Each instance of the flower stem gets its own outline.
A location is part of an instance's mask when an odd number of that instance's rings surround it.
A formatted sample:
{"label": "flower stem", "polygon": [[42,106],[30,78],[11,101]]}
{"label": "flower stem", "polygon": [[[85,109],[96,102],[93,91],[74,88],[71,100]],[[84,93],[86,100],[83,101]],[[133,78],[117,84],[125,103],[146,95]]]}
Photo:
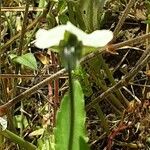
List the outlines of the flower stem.
{"label": "flower stem", "polygon": [[75,115],[74,110],[75,112],[74,103],[74,92],[72,91],[74,91],[73,87],[73,83],[72,80],[73,82],[71,71],[70,61],[68,59],[68,70],[69,80],[69,84],[70,90],[69,88],[70,99],[70,103],[69,101],[70,107],[70,132],[69,139],[68,150],[73,150],[73,143],[74,129],[74,123]]}

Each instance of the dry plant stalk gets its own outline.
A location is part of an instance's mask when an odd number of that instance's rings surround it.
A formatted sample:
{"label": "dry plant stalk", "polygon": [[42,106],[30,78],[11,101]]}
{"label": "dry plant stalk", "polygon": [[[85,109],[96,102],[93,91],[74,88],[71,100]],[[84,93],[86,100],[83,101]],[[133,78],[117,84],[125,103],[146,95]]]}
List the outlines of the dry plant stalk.
{"label": "dry plant stalk", "polygon": [[[103,99],[109,94],[119,88],[120,88],[125,85],[135,76],[138,71],[144,67],[145,63],[147,63],[149,60],[150,55],[148,52],[149,49],[147,49],[143,54],[140,59],[135,66],[129,73],[129,74],[125,76],[125,77],[112,87],[110,88],[95,99],[86,107],[87,109],[88,110],[101,100]],[[19,95],[14,98],[6,103],[6,104],[0,106],[0,116],[6,115],[9,109],[9,108],[16,104],[18,102],[29,96],[34,93],[39,89],[44,86],[48,84],[50,80],[51,81],[54,80],[64,74],[67,71],[64,69],[62,69],[49,77],[45,79]],[[113,52],[120,48],[125,46],[129,46],[140,43],[149,38],[150,38],[150,33],[138,37],[127,41],[126,41],[116,44],[112,44],[108,45],[100,50],[89,54],[83,58],[82,57],[81,63],[85,62],[90,59],[94,57],[98,54],[101,54],[107,50],[111,52]],[[120,25],[117,26],[115,30],[115,35],[119,31],[128,13],[127,12],[132,6],[134,0],[130,0],[128,5],[125,11],[124,10],[124,14],[122,17]],[[20,37],[21,33],[19,32],[15,37],[11,39],[5,44],[1,47],[1,51],[6,51],[4,50],[10,46],[16,39]],[[45,16],[48,11],[48,9],[45,9],[43,13],[43,15],[36,19],[27,27],[26,31],[30,30],[39,20]],[[1,75],[0,78],[4,77],[6,75]]]}
{"label": "dry plant stalk", "polygon": [[[1,12],[21,12],[25,11],[25,7],[2,7],[1,10]],[[28,11],[33,11],[31,12],[35,11],[40,12],[38,11],[43,11],[44,9],[45,8],[36,7],[32,7],[30,6]]]}
{"label": "dry plant stalk", "polygon": [[130,11],[131,8],[135,2],[135,0],[130,0],[128,3],[128,4],[125,9],[120,19],[119,20],[119,21],[115,28],[114,32],[114,36],[113,41],[115,41],[120,30],[127,16]]}

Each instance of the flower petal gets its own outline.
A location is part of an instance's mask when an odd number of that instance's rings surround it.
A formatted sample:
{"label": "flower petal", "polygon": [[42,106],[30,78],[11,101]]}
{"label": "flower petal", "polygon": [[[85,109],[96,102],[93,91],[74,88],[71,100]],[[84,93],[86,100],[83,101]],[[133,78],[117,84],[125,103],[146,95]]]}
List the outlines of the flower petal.
{"label": "flower petal", "polygon": [[69,22],[67,22],[66,29],[68,31],[77,36],[78,40],[82,41],[83,39],[87,37],[87,34],[83,31],[75,26],[71,23]]}
{"label": "flower petal", "polygon": [[77,36],[78,40],[82,41],[82,42],[84,46],[97,47],[102,47],[108,44],[113,38],[113,33],[109,30],[97,30],[93,32],[90,34],[88,34],[84,32],[80,29],[75,26],[69,22],[68,21],[66,25],[61,25],[51,29],[49,30],[41,29],[40,28],[36,34],[35,46],[42,49],[47,48],[54,46],[58,46],[60,41],[63,40],[65,31],[68,31]]}
{"label": "flower petal", "polygon": [[50,47],[59,45],[60,39],[61,41],[64,37],[64,34],[66,26],[65,25],[61,25],[59,26],[58,26],[49,30],[41,29],[38,30],[36,34],[35,46],[42,49],[48,48]]}
{"label": "flower petal", "polygon": [[106,45],[113,39],[113,35],[112,31],[108,30],[97,30],[93,32],[92,33],[87,35],[85,39],[84,37],[83,41],[82,39],[83,45],[94,47],[102,47]]}

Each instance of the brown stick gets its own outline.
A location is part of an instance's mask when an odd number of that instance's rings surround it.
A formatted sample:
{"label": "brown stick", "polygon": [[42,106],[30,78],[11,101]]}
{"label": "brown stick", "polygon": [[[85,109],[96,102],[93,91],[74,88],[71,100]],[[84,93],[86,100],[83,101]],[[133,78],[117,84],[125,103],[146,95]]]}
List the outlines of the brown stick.
{"label": "brown stick", "polygon": [[48,84],[50,81],[55,79],[64,74],[66,71],[67,70],[63,69],[61,70],[47,78],[39,83],[35,85],[29,89],[22,93],[6,103],[6,104],[0,106],[0,117],[6,115],[10,108],[11,107],[13,106],[18,102],[29,96],[35,92],[40,88]]}
{"label": "brown stick", "polygon": [[145,42],[145,40],[150,38],[150,33],[146,34],[143,35],[130,40],[125,41],[120,43],[107,45],[106,47],[102,48],[99,50],[91,53],[84,57],[83,57],[81,61],[85,63],[85,62],[94,57],[105,52],[106,52],[106,50],[112,53],[116,52],[119,48],[121,48],[125,46],[132,46],[140,43]]}
{"label": "brown stick", "polygon": [[[11,100],[7,103],[1,106],[0,107],[0,116],[2,116],[6,114],[9,108],[10,107],[14,105],[18,102],[22,100],[24,98],[34,93],[35,91],[44,86],[51,80],[53,80],[58,77],[62,75],[66,72],[65,69],[63,69],[58,72],[52,75],[36,85],[29,89],[24,92],[13,99]],[[150,33],[149,33],[133,39],[131,40],[126,41],[121,43],[116,44],[112,44],[111,47],[113,47],[113,49],[119,48],[127,45],[131,45],[136,44],[140,42],[146,40],[144,39],[150,38]],[[111,93],[114,90],[120,88],[125,84],[127,79],[126,80],[124,79],[119,82],[111,88],[107,90],[107,91],[103,93],[97,98],[87,106],[88,111],[92,106],[98,102],[99,102],[99,98],[102,99],[107,95]],[[97,52],[94,52],[84,57],[81,61],[82,62],[86,61],[90,59],[98,54],[100,54],[105,51],[106,48],[110,48],[108,47],[110,46],[104,48],[104,49]],[[148,52],[146,51],[145,51],[142,57],[142,59],[139,59],[142,61]],[[129,74],[130,79],[131,78],[136,74],[131,74],[133,73]],[[140,62],[136,63],[140,65]],[[136,69],[138,66],[137,64],[137,66],[135,69],[136,72]],[[2,75],[0,76],[1,78],[2,76]],[[132,70],[131,71],[132,73]],[[129,82],[129,79],[128,80]]]}
{"label": "brown stick", "polygon": [[[37,18],[28,26],[27,27],[25,31],[25,32],[29,30],[35,26],[41,19],[45,17],[48,12],[48,10],[50,3],[48,3],[46,8],[44,10],[42,15]],[[3,52],[6,51],[7,48],[17,39],[21,36],[21,31],[17,34],[3,45],[1,47],[1,53],[5,53]]]}
{"label": "brown stick", "polygon": [[128,4],[125,9],[120,19],[119,20],[119,21],[115,28],[114,32],[114,36],[113,41],[115,41],[120,30],[127,16],[130,11],[131,8],[135,2],[135,0],[130,0],[128,3]]}
{"label": "brown stick", "polygon": [[141,57],[142,59],[139,60],[136,64],[133,69],[131,69],[129,73],[121,80],[113,86],[106,91],[101,94],[101,95],[96,98],[86,106],[86,110],[88,111],[90,109],[96,104],[103,100],[105,98],[110,94],[116,90],[121,88],[123,86],[127,85],[127,84],[138,72],[139,71],[150,61],[150,52],[149,54],[150,46],[143,54]]}
{"label": "brown stick", "polygon": [[[25,7],[2,7],[1,10],[3,12],[21,12],[25,11]],[[35,7],[31,7],[30,5],[29,10],[30,11],[43,11],[44,9],[45,8]]]}

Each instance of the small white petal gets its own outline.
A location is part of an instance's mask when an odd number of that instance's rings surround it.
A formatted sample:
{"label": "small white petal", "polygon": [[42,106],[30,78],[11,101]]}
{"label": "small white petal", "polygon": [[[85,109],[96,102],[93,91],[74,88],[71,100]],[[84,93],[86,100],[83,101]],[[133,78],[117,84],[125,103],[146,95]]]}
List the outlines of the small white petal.
{"label": "small white petal", "polygon": [[36,34],[35,46],[42,49],[48,48],[50,47],[59,45],[60,39],[61,41],[64,37],[64,34],[66,26],[65,25],[61,25],[59,26],[58,26],[49,30],[41,29],[38,30]]}
{"label": "small white petal", "polygon": [[80,29],[73,25],[72,23],[68,22],[67,21],[66,30],[77,36],[78,40],[82,41],[85,37],[86,39],[87,34]]}
{"label": "small white petal", "polygon": [[82,40],[84,46],[85,45],[93,47],[102,47],[106,45],[113,39],[113,35],[112,31],[108,30],[97,30],[93,32],[92,33],[87,35],[85,39]]}
{"label": "small white petal", "polygon": [[68,21],[66,25],[61,25],[51,29],[49,30],[41,29],[40,28],[36,34],[35,46],[42,49],[47,48],[54,46],[58,46],[60,41],[63,40],[65,31],[68,31],[77,36],[78,40],[82,42],[84,46],[98,47],[102,47],[108,44],[113,38],[113,33],[111,31],[107,30],[97,30],[91,33],[92,34],[87,34],[80,29],[75,26],[69,22]]}

